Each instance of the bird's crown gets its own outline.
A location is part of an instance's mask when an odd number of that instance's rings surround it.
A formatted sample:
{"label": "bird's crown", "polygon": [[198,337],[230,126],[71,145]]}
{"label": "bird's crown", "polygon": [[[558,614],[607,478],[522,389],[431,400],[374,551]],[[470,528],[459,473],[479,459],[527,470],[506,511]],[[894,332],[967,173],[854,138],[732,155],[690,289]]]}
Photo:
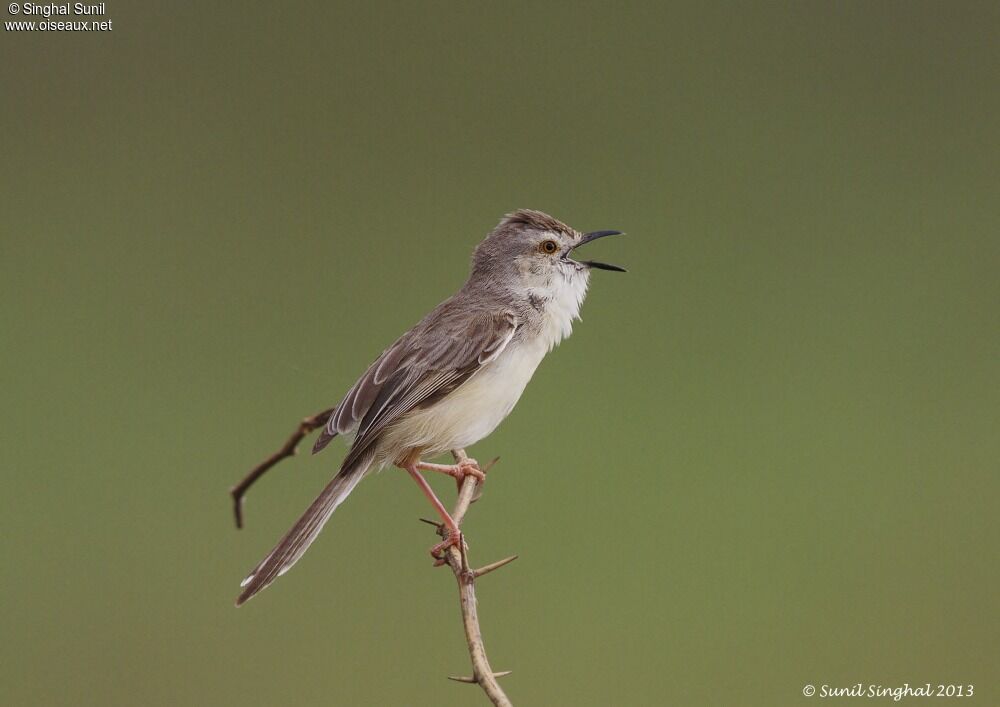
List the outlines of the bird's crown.
{"label": "bird's crown", "polygon": [[571,237],[576,237],[578,234],[576,230],[566,224],[543,212],[531,209],[519,209],[508,214],[503,218],[498,226],[498,231],[507,227],[523,227],[562,234]]}

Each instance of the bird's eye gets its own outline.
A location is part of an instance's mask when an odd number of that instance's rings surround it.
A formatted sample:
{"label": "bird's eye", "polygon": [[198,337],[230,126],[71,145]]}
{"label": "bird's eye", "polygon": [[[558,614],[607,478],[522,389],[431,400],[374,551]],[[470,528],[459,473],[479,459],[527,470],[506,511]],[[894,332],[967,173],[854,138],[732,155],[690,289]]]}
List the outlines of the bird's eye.
{"label": "bird's eye", "polygon": [[558,249],[558,245],[555,241],[551,240],[546,240],[541,243],[539,247],[540,251],[547,254],[551,254],[555,253]]}

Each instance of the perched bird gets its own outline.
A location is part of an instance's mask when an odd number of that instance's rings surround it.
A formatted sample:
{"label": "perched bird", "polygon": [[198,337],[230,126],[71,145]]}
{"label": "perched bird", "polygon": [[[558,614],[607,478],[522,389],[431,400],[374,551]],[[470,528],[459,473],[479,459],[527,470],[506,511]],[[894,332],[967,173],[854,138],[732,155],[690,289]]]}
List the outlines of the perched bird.
{"label": "perched bird", "polygon": [[470,473],[482,480],[483,472],[472,459],[456,464],[435,464],[424,461],[447,451],[468,447],[490,434],[513,408],[543,357],[570,332],[585,296],[592,268],[624,272],[624,268],[599,262],[573,260],[572,252],[585,243],[621,232],[612,230],[581,233],[543,212],[520,209],[506,216],[474,251],[470,278],[456,294],[444,301],[382,353],[333,410],[312,452],[322,451],[336,435],[355,435],[339,471],[297,522],[243,582],[237,605],[244,603],[286,571],[302,556],[334,511],[368,473],[392,464],[407,471],[432,503],[446,527],[445,539],[430,551],[436,557],[449,546],[462,541],[458,528],[420,471],[444,472],[460,480]]}

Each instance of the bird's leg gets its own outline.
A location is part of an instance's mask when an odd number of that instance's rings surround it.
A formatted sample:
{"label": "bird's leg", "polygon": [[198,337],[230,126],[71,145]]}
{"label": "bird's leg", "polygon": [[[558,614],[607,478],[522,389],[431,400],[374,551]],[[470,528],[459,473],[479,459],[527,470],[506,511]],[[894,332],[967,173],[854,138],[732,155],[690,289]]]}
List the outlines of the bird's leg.
{"label": "bird's leg", "polygon": [[442,552],[450,546],[458,545],[461,550],[463,541],[462,534],[458,526],[422,475],[419,470],[421,463],[412,461],[403,467],[411,476],[434,507],[443,522],[444,533],[442,542],[435,545],[430,549],[430,553],[438,565],[444,563]]}
{"label": "bird's leg", "polygon": [[481,486],[485,481],[486,477],[485,470],[481,468],[476,460],[471,458],[466,458],[454,464],[439,464],[416,461],[416,468],[423,470],[434,471],[447,474],[455,478],[457,484],[460,489],[465,477],[470,475],[476,478]]}

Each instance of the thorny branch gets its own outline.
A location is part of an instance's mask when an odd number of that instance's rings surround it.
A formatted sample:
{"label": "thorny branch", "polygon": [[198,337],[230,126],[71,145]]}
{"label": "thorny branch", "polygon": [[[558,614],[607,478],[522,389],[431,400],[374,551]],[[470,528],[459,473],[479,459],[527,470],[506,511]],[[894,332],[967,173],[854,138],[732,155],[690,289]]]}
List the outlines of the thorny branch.
{"label": "thorny branch", "polygon": [[[471,569],[468,564],[467,550],[463,539],[459,546],[450,546],[445,552],[445,561],[452,571],[458,584],[462,619],[473,670],[472,677],[448,676],[453,681],[480,685],[495,707],[512,707],[512,703],[497,682],[498,678],[509,675],[511,671],[493,672],[486,653],[478,617],[474,580],[517,559],[516,555],[489,564],[477,569]],[[243,528],[242,503],[247,490],[264,474],[282,460],[296,454],[298,445],[304,437],[325,424],[333,410],[328,409],[303,419],[281,448],[254,468],[230,490],[237,527]],[[457,500],[451,516],[460,528],[470,505],[478,499],[481,492],[479,480],[468,474],[460,486]],[[463,449],[452,451],[456,462],[469,458]],[[444,526],[434,523],[443,536]],[[494,460],[482,470],[487,470],[498,460]]]}
{"label": "thorny branch", "polygon": [[[479,684],[494,705],[498,707],[512,707],[512,703],[497,682],[498,678],[510,674],[510,671],[494,673],[488,660],[479,623],[475,590],[475,579],[516,559],[516,555],[475,570],[469,568],[463,539],[460,545],[447,548],[445,558],[455,577],[458,584],[462,617],[473,670],[473,677],[450,677],[455,681]],[[460,527],[470,505],[476,498],[480,481],[468,474],[461,485],[455,507],[451,515],[456,524]],[[453,450],[454,457],[457,463],[468,458],[464,450]]]}

